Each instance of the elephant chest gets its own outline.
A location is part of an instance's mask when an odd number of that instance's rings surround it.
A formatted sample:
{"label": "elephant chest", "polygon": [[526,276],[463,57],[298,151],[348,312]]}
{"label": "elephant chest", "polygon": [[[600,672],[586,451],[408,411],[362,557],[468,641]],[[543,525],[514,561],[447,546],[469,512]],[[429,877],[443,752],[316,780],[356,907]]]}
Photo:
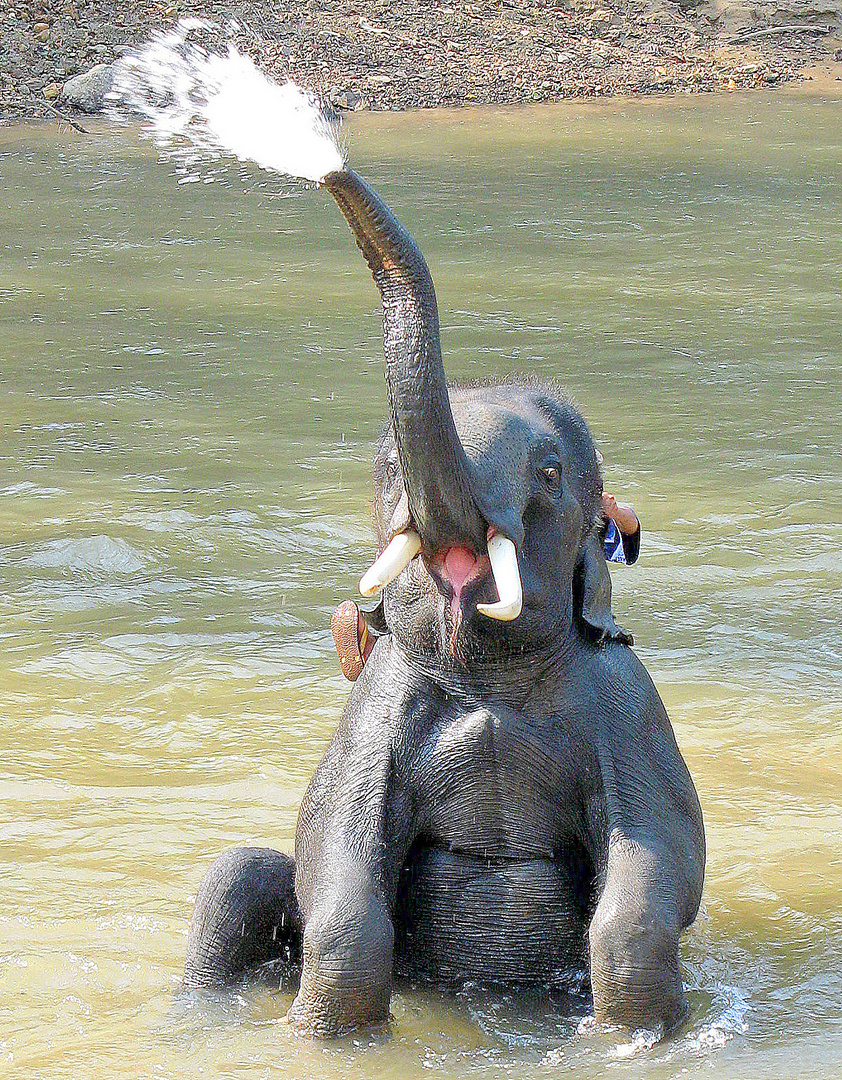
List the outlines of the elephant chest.
{"label": "elephant chest", "polygon": [[[483,858],[553,859],[557,850],[571,834],[581,835],[581,771],[574,740],[561,722],[537,726],[511,710],[479,707],[450,718],[444,718],[430,734],[413,765],[412,785],[420,811],[421,829],[434,845]],[[578,747],[579,760],[585,751]]]}
{"label": "elephant chest", "polygon": [[562,986],[579,983],[587,969],[586,930],[593,886],[593,868],[583,846],[582,775],[588,752],[562,722],[537,723],[507,709],[479,707],[452,717],[442,716],[417,759],[414,776],[415,802],[419,809],[419,833],[401,869],[395,910],[396,954],[400,970],[445,981],[473,980]]}

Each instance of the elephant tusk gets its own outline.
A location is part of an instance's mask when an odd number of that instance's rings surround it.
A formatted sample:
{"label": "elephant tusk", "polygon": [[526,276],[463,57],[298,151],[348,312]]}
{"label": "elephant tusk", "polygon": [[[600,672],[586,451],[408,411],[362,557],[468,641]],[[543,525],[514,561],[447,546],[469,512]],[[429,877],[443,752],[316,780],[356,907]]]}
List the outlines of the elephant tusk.
{"label": "elephant tusk", "polygon": [[419,535],[414,529],[409,529],[395,535],[386,548],[359,581],[359,590],[362,596],[371,597],[399,576],[421,549],[421,540]]}
{"label": "elephant tusk", "polygon": [[494,533],[487,541],[488,553],[499,598],[498,602],[491,604],[477,604],[477,610],[483,615],[499,621],[513,621],[521,614],[523,600],[523,592],[515,545],[510,539],[499,533]]}

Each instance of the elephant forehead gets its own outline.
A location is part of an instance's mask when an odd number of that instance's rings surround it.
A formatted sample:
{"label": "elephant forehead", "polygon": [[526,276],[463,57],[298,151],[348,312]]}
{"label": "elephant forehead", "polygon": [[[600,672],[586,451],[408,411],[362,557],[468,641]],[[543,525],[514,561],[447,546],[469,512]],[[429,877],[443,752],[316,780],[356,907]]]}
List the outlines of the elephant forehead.
{"label": "elephant forehead", "polygon": [[507,462],[511,468],[524,463],[542,446],[557,443],[555,432],[537,410],[517,407],[513,404],[490,401],[457,402],[453,408],[454,420],[459,438],[469,457],[479,464],[484,461],[496,468]]}

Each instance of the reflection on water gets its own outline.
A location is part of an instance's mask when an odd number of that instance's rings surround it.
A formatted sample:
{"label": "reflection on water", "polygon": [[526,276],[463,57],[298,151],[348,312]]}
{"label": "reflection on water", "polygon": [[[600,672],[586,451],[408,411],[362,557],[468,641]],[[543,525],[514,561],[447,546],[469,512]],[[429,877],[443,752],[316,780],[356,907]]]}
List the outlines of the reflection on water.
{"label": "reflection on water", "polygon": [[561,1074],[663,1077],[714,1070],[723,1077],[834,1076],[842,1065],[842,863],[838,850],[842,649],[839,644],[842,365],[839,297],[842,131],[838,102],[780,94],[653,105],[623,104],[355,119],[351,157],[418,236],[437,283],[449,373],[464,378],[532,368],[563,379],[592,422],[615,494],[637,506],[645,529],[641,563],[615,573],[616,607],[665,699],[705,809],[710,858],[703,912],[684,942],[684,971],[694,1015],[679,1037],[653,1048],[589,1030],[548,1002],[475,990],[444,997],[433,987],[399,989],[390,1039],[369,1035],[328,1047],[300,1043],[282,1022],[290,993],[252,990],[220,1003],[177,998],[191,900],[203,869],[223,847],[246,842],[291,849],[298,803],[347,695],[326,630],[333,605],[350,594],[370,555],[368,457],[385,409],[377,295],[344,224],[328,199],[233,165],[210,164],[186,177],[128,132],[84,140],[46,127],[0,132],[0,347],[3,439],[0,445],[0,601],[4,655],[0,678],[0,873],[0,1063],[12,1076],[100,1076],[102,1063],[127,1076],[555,1076]]}

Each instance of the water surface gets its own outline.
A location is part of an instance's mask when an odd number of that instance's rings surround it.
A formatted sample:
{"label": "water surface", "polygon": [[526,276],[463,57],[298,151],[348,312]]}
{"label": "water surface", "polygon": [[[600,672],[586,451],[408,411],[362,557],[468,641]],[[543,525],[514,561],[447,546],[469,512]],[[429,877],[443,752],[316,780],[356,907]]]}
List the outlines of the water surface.
{"label": "water surface", "polygon": [[381,191],[420,242],[437,284],[448,373],[465,379],[530,369],[561,378],[585,411],[605,455],[607,485],[639,511],[645,536],[639,566],[614,572],[616,608],[662,693],[704,807],[710,856],[703,909],[682,950],[693,1015],[680,1036],[651,1050],[582,1029],[551,1006],[513,996],[402,989],[393,998],[393,1036],[319,1047],[293,1039],[282,1019],[291,995],[251,991],[214,1008],[176,1001],[188,917],[201,873],[224,847],[247,842],[292,849],[298,803],[348,695],[330,644],[328,618],[370,560],[368,462],[385,409],[378,296],[347,227],[327,196],[234,164],[166,162],[132,131],[85,138],[46,127],[0,130],[0,633],[0,1072],[16,1077],[391,1077],[616,1076],[831,1077],[842,1069],[842,936],[840,615],[842,346],[842,111],[839,100],[783,94],[676,101],[354,118],[351,161]]}

